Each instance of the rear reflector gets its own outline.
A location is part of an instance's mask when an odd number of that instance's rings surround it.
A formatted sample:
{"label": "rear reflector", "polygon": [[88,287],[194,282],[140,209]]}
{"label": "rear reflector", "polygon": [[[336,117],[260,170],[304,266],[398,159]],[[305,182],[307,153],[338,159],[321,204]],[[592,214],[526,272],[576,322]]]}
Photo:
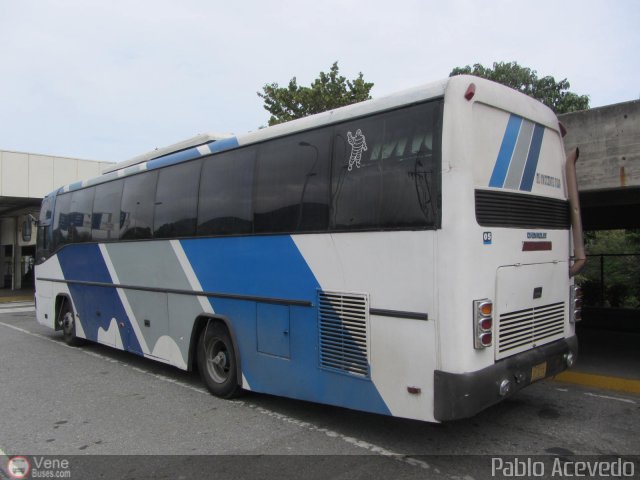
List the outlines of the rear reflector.
{"label": "rear reflector", "polygon": [[522,251],[552,251],[552,242],[548,241],[524,241],[523,244]]}

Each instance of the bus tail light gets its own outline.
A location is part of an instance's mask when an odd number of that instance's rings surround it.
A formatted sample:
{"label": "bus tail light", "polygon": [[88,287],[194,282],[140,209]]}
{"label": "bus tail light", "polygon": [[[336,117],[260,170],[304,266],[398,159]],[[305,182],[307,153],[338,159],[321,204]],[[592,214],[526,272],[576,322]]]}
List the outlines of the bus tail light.
{"label": "bus tail light", "polygon": [[483,349],[493,345],[493,305],[490,299],[483,299],[473,301],[474,321],[474,349]]}
{"label": "bus tail light", "polygon": [[570,303],[570,319],[571,323],[576,323],[582,319],[582,310],[583,296],[581,288],[578,286],[574,286],[571,288]]}

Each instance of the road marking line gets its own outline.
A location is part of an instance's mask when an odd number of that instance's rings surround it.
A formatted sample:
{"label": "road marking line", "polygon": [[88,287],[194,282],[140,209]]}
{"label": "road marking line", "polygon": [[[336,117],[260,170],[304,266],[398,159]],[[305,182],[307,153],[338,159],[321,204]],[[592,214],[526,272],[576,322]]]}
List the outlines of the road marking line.
{"label": "road marking line", "polygon": [[14,302],[10,302],[0,303],[0,309],[4,309],[16,307],[29,306],[35,306],[35,305],[34,301],[18,301]]}
{"label": "road marking line", "polygon": [[5,308],[1,308],[0,306],[0,314],[13,313],[35,312],[35,307],[31,306],[32,307],[23,307]]}
{"label": "road marking line", "polygon": [[[371,443],[330,430],[256,405],[252,405],[240,400],[232,400],[224,402],[239,406],[254,409],[260,413],[283,422],[295,425],[306,430],[322,433],[331,438],[337,438],[354,446],[409,465],[432,471],[437,474],[441,474],[440,470],[425,462]],[[187,383],[131,365],[98,353],[67,345],[53,338],[24,329],[1,321],[1,325],[27,335],[42,339],[63,347],[112,363],[130,368],[139,373],[151,376],[159,380],[179,386],[201,394],[211,395],[206,389],[195,387]],[[455,479],[460,477],[447,475],[448,478]],[[464,479],[474,480],[468,476]]]}
{"label": "road marking line", "polygon": [[614,397],[605,395],[594,394],[589,392],[585,392],[584,395],[611,400],[614,400],[627,403],[635,404],[638,403],[632,400],[618,397]]}
{"label": "road marking line", "polygon": [[640,380],[635,380],[616,377],[592,374],[573,371],[565,371],[553,377],[557,381],[593,387],[630,393],[640,394]]}

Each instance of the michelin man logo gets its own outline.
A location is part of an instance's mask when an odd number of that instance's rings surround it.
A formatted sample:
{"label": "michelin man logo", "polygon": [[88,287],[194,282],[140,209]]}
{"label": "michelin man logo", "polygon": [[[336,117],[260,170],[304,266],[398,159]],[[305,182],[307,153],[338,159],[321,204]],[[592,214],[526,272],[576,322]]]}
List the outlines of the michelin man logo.
{"label": "michelin man logo", "polygon": [[362,152],[367,150],[367,146],[365,137],[359,128],[356,132],[355,136],[349,131],[347,134],[348,142],[352,148],[349,160],[348,171],[352,170],[354,163],[359,169],[362,156]]}

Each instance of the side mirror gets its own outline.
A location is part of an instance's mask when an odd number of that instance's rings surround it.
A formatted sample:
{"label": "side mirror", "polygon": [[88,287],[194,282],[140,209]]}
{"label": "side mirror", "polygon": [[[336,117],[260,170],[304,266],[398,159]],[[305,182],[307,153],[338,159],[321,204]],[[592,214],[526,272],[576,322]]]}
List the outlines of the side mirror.
{"label": "side mirror", "polygon": [[32,223],[30,218],[26,219],[28,220],[23,221],[22,226],[22,240],[25,242],[30,242],[32,237]]}

